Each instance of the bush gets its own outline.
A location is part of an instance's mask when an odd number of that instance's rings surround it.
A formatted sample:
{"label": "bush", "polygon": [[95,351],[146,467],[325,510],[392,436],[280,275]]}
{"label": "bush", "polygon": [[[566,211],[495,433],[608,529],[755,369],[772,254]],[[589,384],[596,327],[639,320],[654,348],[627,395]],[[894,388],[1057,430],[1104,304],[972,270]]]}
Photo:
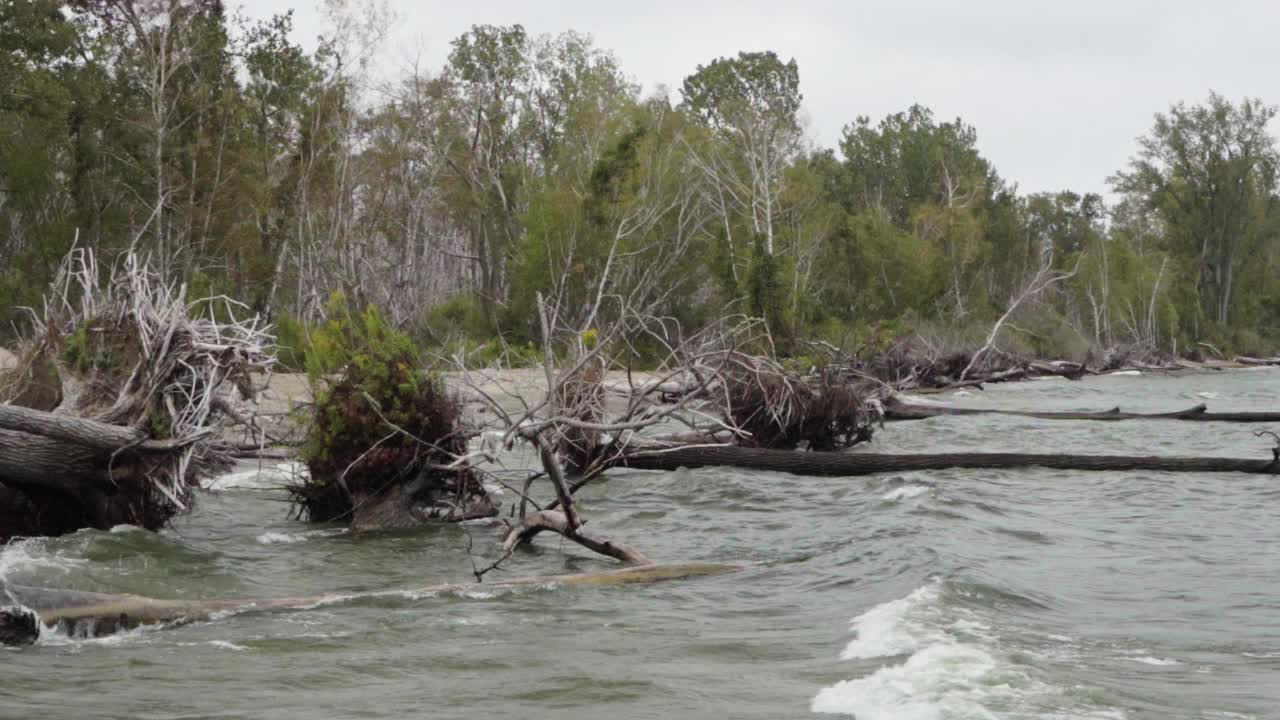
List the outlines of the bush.
{"label": "bush", "polygon": [[[414,491],[404,494],[463,509],[486,497],[474,473],[466,467],[446,472],[438,468],[465,454],[468,438],[460,426],[461,406],[419,362],[417,347],[407,335],[391,327],[375,306],[357,316],[337,315],[314,331],[304,359],[315,395],[312,423],[301,453],[311,475],[305,482],[290,489],[303,514],[314,522],[349,518],[361,504],[383,497],[405,483],[414,482]],[[340,369],[342,377],[331,384],[326,378]]]}
{"label": "bush", "polygon": [[462,339],[481,339],[491,337],[496,334],[495,329],[480,304],[470,295],[458,294],[424,312],[422,317],[423,331],[426,340],[431,344],[443,345],[451,340]]}

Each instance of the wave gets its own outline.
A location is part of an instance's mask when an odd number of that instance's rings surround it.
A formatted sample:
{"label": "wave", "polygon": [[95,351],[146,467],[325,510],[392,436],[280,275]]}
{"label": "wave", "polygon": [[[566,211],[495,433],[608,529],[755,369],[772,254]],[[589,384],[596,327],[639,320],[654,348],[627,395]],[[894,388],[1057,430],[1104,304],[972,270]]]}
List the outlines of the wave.
{"label": "wave", "polygon": [[240,469],[214,477],[206,483],[204,489],[212,491],[221,491],[233,489],[266,490],[277,489],[288,483],[293,482],[305,476],[306,468],[299,463],[287,462],[260,466],[255,464],[247,467],[242,464]]}
{"label": "wave", "polygon": [[51,569],[66,573],[87,564],[86,560],[71,558],[61,552],[48,548],[47,538],[26,538],[12,541],[0,547],[0,581],[9,580],[11,574],[32,572]]}
{"label": "wave", "polygon": [[[1040,681],[1034,668],[1002,651],[1000,637],[986,618],[971,609],[949,602],[953,588],[946,582],[934,580],[903,597],[873,607],[850,621],[855,636],[842,651],[841,660],[872,661],[880,659],[890,662],[861,677],[841,681],[820,690],[811,700],[810,710],[817,713],[855,716],[859,720],[941,720],[945,718],[995,718],[1014,708],[1025,717],[1064,717],[1053,712],[1063,709],[1064,691]],[[1069,717],[1123,718],[1125,714],[1114,708],[1074,706]]]}
{"label": "wave", "polygon": [[1183,664],[1180,661],[1168,658],[1161,658],[1150,656],[1139,656],[1128,658],[1133,662],[1155,666],[1175,666]]}
{"label": "wave", "polygon": [[895,502],[910,499],[924,495],[935,489],[933,485],[917,485],[905,484],[890,490],[882,495],[880,499],[890,502]]}
{"label": "wave", "polygon": [[312,530],[295,533],[269,531],[259,534],[255,539],[257,543],[265,545],[280,544],[291,544],[303,542],[312,539],[338,536],[349,533],[349,528],[329,528],[325,529]]}

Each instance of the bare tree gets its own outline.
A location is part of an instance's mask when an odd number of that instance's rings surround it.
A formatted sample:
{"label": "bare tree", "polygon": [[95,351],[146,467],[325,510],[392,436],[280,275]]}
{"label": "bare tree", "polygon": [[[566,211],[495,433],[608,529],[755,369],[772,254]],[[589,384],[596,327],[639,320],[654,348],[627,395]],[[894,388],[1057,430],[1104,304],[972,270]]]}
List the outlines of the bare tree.
{"label": "bare tree", "polygon": [[1041,264],[1035,275],[1028,279],[1012,297],[1004,312],[993,325],[984,343],[972,356],[968,363],[960,374],[959,379],[963,382],[981,359],[995,347],[1001,332],[1008,321],[1025,303],[1035,300],[1051,286],[1074,276],[1079,271],[1079,262],[1069,271],[1058,271],[1054,270],[1053,255],[1051,251],[1046,251],[1041,254]]}

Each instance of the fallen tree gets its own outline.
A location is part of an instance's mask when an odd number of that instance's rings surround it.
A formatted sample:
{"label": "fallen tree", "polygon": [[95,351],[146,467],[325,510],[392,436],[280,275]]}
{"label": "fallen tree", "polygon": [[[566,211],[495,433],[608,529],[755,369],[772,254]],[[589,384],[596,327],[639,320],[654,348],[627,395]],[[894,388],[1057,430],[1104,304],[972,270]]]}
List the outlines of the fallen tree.
{"label": "fallen tree", "polygon": [[[175,600],[0,584],[0,601],[11,604],[0,608],[0,645],[29,645],[36,641],[42,628],[78,638],[96,637],[142,626],[188,623],[228,614],[302,609],[355,602],[365,599],[398,595],[414,596],[472,590],[475,584],[441,584],[411,589],[358,594],[335,594],[267,599]],[[709,563],[649,564],[602,572],[509,579],[486,583],[485,588],[500,588],[550,584],[570,586],[616,586],[647,583],[728,573],[740,570],[741,566]]]}
{"label": "fallen tree", "polygon": [[328,347],[335,348],[336,378],[314,361],[309,376],[314,398],[301,455],[308,469],[306,476],[288,486],[298,515],[312,522],[343,522],[358,531],[404,529],[434,522],[453,522],[493,516],[498,512],[472,466],[467,444],[474,433],[463,425],[460,404],[424,366],[409,338],[388,325],[375,307],[357,315],[342,307],[334,310],[343,319],[332,324]]}
{"label": "fallen tree", "polygon": [[884,419],[888,421],[917,420],[944,416],[1000,415],[1056,420],[1083,420],[1106,421],[1141,420],[1175,420],[1209,422],[1266,423],[1280,422],[1280,412],[1210,412],[1203,403],[1181,411],[1157,413],[1124,412],[1118,407],[1103,411],[1033,411],[951,407],[928,404],[904,402],[891,397],[883,403]]}
{"label": "fallen tree", "polygon": [[[472,374],[460,361],[460,377],[472,395],[486,405],[487,437],[497,436],[503,448],[522,442],[533,447],[540,467],[488,469],[487,476],[518,494],[519,502],[511,507],[497,559],[475,573],[482,575],[510,558],[516,549],[543,532],[553,532],[592,551],[630,564],[650,561],[643,552],[585,529],[574,495],[635,448],[689,436],[696,442],[725,437],[742,446],[791,450],[836,451],[864,442],[871,437],[872,418],[858,388],[835,376],[801,376],[786,369],[766,353],[750,354],[739,347],[770,348],[767,328],[758,320],[740,317],[683,337],[677,324],[641,313],[625,312],[602,329],[565,327],[557,306],[539,299],[547,389],[539,401],[525,388],[510,387],[486,374]],[[635,384],[627,365],[633,351],[629,339],[647,336],[667,350],[652,380]],[[536,481],[548,480],[553,497],[539,500],[532,492]],[[626,373],[627,385],[604,384],[608,369]],[[571,359],[557,371],[556,357]],[[523,478],[507,483],[507,472]]]}
{"label": "fallen tree", "polygon": [[247,397],[253,393],[250,372],[271,367],[269,327],[256,317],[238,321],[234,315],[243,308],[223,298],[187,302],[184,286],[166,282],[131,255],[108,275],[101,273],[91,252],[76,249],[65,258],[41,313],[32,312],[32,331],[17,366],[0,376],[0,541],[17,536],[65,534],[82,528],[106,529],[122,523],[156,530],[190,505],[192,488],[204,477],[226,466],[231,455],[218,434],[224,425],[224,396],[230,387]]}
{"label": "fallen tree", "polygon": [[1280,449],[1269,459],[1250,459],[1195,457],[1130,456],[1008,453],[873,454],[869,453],[807,453],[727,446],[676,446],[631,451],[617,458],[617,465],[631,468],[669,471],[684,467],[725,466],[812,476],[860,476],[880,473],[963,468],[993,469],[1038,467],[1067,470],[1098,471],[1229,472],[1280,475]]}
{"label": "fallen tree", "polygon": [[1245,366],[1280,366],[1280,356],[1267,358],[1260,358],[1244,356],[1238,356],[1234,358],[1234,362],[1238,363]]}

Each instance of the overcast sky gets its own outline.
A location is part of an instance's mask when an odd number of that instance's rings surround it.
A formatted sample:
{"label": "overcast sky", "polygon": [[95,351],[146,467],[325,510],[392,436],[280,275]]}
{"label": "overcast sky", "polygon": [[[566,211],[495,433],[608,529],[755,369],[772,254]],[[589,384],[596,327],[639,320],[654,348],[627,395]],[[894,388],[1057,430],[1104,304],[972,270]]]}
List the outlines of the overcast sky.
{"label": "overcast sky", "polygon": [[[1198,103],[1213,89],[1234,100],[1247,96],[1280,103],[1280,3],[1273,0],[1057,0],[777,0],[773,2],[713,2],[706,0],[542,0],[387,0],[397,19],[378,64],[390,72],[417,58],[434,71],[444,63],[451,40],[475,24],[522,24],[532,35],[574,29],[591,35],[599,47],[614,51],[624,70],[649,91],[662,83],[674,90],[698,64],[743,50],[771,50],[798,61],[810,134],[820,145],[835,147],[843,126],[861,114],[877,119],[918,102],[932,108],[939,119],[962,118],[977,129],[980,149],[1002,176],[1027,192],[1061,190],[1106,192],[1106,178],[1124,165],[1135,149],[1134,139],[1151,127],[1153,115],[1179,100]],[[294,8],[296,39],[310,48],[325,25],[313,1],[252,0],[243,11],[256,18]]]}

